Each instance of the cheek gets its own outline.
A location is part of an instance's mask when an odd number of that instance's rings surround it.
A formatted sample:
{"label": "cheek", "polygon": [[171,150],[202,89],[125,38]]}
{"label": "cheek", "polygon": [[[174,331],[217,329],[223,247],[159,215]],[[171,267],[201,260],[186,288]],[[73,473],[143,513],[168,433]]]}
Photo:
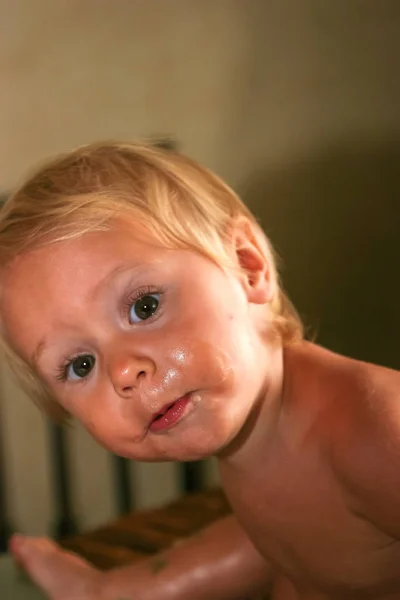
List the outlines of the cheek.
{"label": "cheek", "polygon": [[74,392],[72,399],[68,394],[58,394],[58,401],[69,414],[80,423],[93,438],[102,445],[108,448],[119,435],[121,424],[120,416],[111,410],[110,403],[106,402],[101,390],[97,390],[91,393]]}
{"label": "cheek", "polygon": [[230,349],[223,343],[212,340],[202,339],[198,337],[188,339],[184,339],[179,342],[171,352],[171,363],[172,367],[166,372],[164,379],[166,383],[173,381],[176,375],[177,380],[182,378],[184,385],[190,388],[182,391],[192,391],[212,388],[213,390],[218,391],[232,386],[236,378],[236,361],[232,355]]}
{"label": "cheek", "polygon": [[122,432],[117,423],[112,417],[105,415],[105,418],[94,418],[88,421],[82,420],[82,424],[90,435],[93,438],[103,447],[113,453],[120,454],[124,446]]}
{"label": "cheek", "polygon": [[250,362],[254,359],[254,351],[246,314],[240,315],[236,314],[232,311],[216,311],[206,310],[207,318],[197,313],[188,315],[178,323],[175,321],[170,331],[164,332],[166,343],[163,347],[163,356],[159,355],[163,365],[163,386],[167,388],[182,377],[198,382],[200,387],[207,384],[216,387],[225,388],[233,385],[237,378],[242,376]]}

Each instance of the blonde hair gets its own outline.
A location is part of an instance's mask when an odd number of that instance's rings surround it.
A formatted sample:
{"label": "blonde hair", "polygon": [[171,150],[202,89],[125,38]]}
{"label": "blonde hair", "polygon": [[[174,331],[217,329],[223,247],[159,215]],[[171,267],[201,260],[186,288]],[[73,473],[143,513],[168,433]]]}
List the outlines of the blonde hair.
{"label": "blonde hair", "polygon": [[[249,222],[258,241],[269,261],[274,290],[270,306],[273,326],[285,345],[303,337],[302,321],[280,285],[273,248],[253,215],[231,188],[216,175],[187,157],[153,144],[108,142],[87,145],[57,157],[37,170],[11,197],[0,212],[0,265],[3,267],[18,255],[41,246],[79,237],[89,232],[109,229],[115,221],[134,220],[146,226],[164,245],[194,250],[222,266],[230,265],[229,228],[236,218],[244,218]],[[9,361],[19,381],[28,393],[43,407],[54,416],[60,413],[50,395],[29,365],[21,360],[3,338],[2,342]]]}

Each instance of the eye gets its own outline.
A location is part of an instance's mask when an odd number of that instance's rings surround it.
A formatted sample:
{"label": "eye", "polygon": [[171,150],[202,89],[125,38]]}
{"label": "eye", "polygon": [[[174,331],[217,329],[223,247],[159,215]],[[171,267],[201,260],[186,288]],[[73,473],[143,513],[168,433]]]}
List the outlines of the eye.
{"label": "eye", "polygon": [[141,297],[133,303],[130,308],[129,315],[129,319],[131,323],[138,323],[142,321],[146,320],[153,316],[156,312],[159,306],[160,302],[160,294],[149,294]]}
{"label": "eye", "polygon": [[81,379],[87,377],[94,367],[95,363],[95,358],[91,355],[81,355],[72,360],[67,367],[67,378],[72,379]]}

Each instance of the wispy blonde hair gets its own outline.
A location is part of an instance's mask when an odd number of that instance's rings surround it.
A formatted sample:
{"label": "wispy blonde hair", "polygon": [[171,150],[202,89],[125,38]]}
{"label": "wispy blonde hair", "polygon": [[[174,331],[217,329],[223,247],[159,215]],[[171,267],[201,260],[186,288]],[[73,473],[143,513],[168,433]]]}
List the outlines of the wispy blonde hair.
{"label": "wispy blonde hair", "polygon": [[[301,320],[279,283],[275,255],[271,244],[252,214],[232,189],[216,175],[187,157],[151,143],[135,143],[105,142],[87,145],[57,157],[39,168],[10,198],[0,212],[0,266],[4,267],[18,255],[41,246],[79,237],[89,232],[109,229],[116,220],[126,219],[144,224],[164,245],[194,250],[222,266],[230,265],[229,227],[238,217],[247,219],[269,261],[275,290],[270,305],[273,326],[285,345],[303,337]],[[31,366],[24,362],[3,339],[6,355],[21,385],[36,402],[58,419],[61,412]]]}

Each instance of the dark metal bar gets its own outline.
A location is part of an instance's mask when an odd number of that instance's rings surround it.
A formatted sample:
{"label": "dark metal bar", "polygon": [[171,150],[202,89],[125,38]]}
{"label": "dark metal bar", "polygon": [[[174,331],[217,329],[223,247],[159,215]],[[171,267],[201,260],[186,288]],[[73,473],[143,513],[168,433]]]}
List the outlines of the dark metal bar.
{"label": "dark metal bar", "polygon": [[189,493],[201,491],[204,487],[204,467],[202,461],[197,461],[195,462],[188,462],[180,464],[180,469],[181,493]]}
{"label": "dark metal bar", "polygon": [[0,554],[8,552],[8,543],[11,537],[14,532],[7,518],[3,515],[2,519],[0,523]]}
{"label": "dark metal bar", "polygon": [[[7,503],[6,480],[6,468],[4,447],[2,443],[3,438],[2,431],[1,398],[0,400],[0,553],[8,552],[7,551],[9,539],[14,531],[9,515]],[[3,193],[0,196],[0,210],[6,200],[8,195]]]}
{"label": "dark metal bar", "polygon": [[133,509],[133,503],[130,478],[130,461],[124,458],[112,454],[113,466],[113,472],[115,484],[115,494],[117,511],[119,515],[123,515],[129,512]]}
{"label": "dark metal bar", "polygon": [[[5,456],[3,446],[1,442],[3,438],[2,433],[2,427],[1,412],[0,415],[0,553],[3,553],[7,551],[8,542],[13,532],[13,528],[9,516],[6,495],[6,477]],[[1,403],[0,408],[1,410]]]}
{"label": "dark metal bar", "polygon": [[61,426],[50,423],[51,461],[52,459],[53,483],[53,488],[55,499],[55,522],[53,528],[53,534],[56,539],[60,539],[72,535],[77,532],[77,525],[73,515],[71,491],[71,483],[68,459],[66,431]]}

